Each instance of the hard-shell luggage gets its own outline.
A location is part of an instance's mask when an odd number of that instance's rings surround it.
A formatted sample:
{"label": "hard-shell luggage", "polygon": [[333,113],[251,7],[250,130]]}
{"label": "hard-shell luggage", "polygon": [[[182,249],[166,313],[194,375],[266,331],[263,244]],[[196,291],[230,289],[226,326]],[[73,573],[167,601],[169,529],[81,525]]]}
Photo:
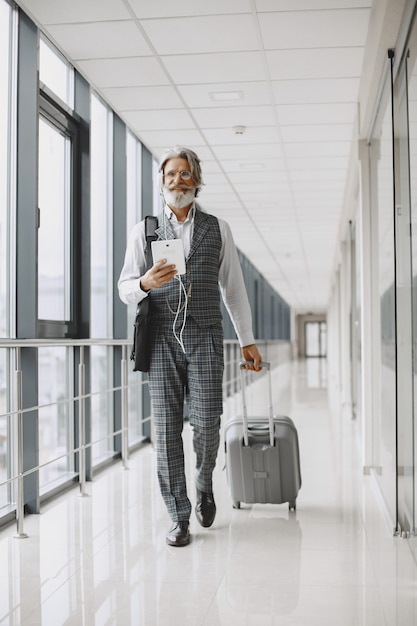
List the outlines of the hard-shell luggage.
{"label": "hard-shell luggage", "polygon": [[245,362],[241,362],[240,367],[243,415],[232,418],[225,424],[225,444],[227,477],[234,508],[240,508],[240,503],[271,503],[280,504],[288,501],[290,510],[296,508],[296,500],[301,483],[298,436],[295,425],[288,416],[273,416],[270,363],[262,362],[262,367],[267,369],[269,402],[269,417],[247,417],[244,371]]}

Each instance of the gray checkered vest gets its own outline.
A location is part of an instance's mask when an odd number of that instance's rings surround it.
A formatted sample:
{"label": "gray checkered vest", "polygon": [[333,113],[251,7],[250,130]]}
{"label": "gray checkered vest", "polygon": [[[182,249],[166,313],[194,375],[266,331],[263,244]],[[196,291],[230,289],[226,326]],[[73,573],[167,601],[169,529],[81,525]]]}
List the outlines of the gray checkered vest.
{"label": "gray checkered vest", "polygon": [[[194,230],[189,254],[186,260],[186,274],[181,277],[189,295],[187,315],[193,318],[201,327],[211,326],[222,322],[222,315],[220,305],[220,294],[218,282],[219,274],[220,255],[222,243],[220,228],[216,217],[196,210],[194,220]],[[153,320],[172,319],[177,309],[180,287],[177,279],[173,279],[163,287],[151,291],[149,295],[151,302]],[[160,227],[155,231],[159,239],[175,238],[168,221],[163,220],[160,215],[159,220]]]}

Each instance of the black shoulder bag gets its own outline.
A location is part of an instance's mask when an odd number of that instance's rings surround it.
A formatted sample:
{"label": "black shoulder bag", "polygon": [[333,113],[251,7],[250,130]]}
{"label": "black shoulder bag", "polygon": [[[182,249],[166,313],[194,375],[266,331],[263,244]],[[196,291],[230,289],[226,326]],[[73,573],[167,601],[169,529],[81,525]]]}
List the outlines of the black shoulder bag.
{"label": "black shoulder bag", "polygon": [[[150,318],[151,312],[149,295],[137,304],[136,317],[134,325],[133,342],[132,350],[130,358],[134,363],[133,371],[148,372],[150,364],[150,343],[151,339],[150,330]],[[155,232],[158,225],[158,221],[157,217],[149,215],[145,217],[145,227],[146,243],[145,254],[147,270],[152,266],[151,242],[157,239]]]}

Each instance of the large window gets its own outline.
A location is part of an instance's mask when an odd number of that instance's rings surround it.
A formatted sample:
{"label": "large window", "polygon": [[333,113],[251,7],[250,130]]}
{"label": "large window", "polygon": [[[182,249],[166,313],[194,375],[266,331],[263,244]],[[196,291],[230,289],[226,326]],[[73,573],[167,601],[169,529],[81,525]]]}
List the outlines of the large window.
{"label": "large window", "polygon": [[142,181],[141,177],[142,163],[142,145],[133,135],[130,131],[127,131],[126,140],[127,170],[127,237],[134,225],[142,219]]}
{"label": "large window", "polygon": [[[77,296],[78,288],[76,236],[78,201],[78,128],[69,108],[73,106],[73,69],[57,50],[41,38],[39,57],[39,75],[41,83],[41,91],[39,99],[38,146],[38,197],[37,300],[38,334],[42,337],[56,337],[75,336],[78,331],[78,311]],[[66,456],[73,444],[73,405],[68,400],[73,390],[69,387],[71,360],[66,347],[49,348],[45,347],[38,350],[38,395],[39,411],[38,436],[39,464],[45,466],[40,470],[39,481],[41,493],[47,491],[66,478],[74,471],[72,455]],[[60,455],[59,461],[50,462]]]}
{"label": "large window", "polygon": [[417,296],[417,249],[416,232],[417,214],[416,191],[416,133],[417,110],[416,105],[417,47],[416,43],[417,29],[416,21],[409,35],[408,50],[399,66],[395,88],[396,105],[395,116],[396,143],[395,162],[396,184],[397,310],[397,353],[398,375],[397,460],[398,482],[398,520],[402,533],[415,532],[417,527],[416,503],[417,499],[417,480],[416,446],[417,440],[416,417],[416,396]]}
{"label": "large window", "polygon": [[[14,47],[16,40],[16,13],[6,1],[0,0],[0,82],[2,89],[0,100],[0,260],[0,338],[7,338],[13,336],[15,331],[12,315],[14,302],[13,297],[14,291],[10,288],[14,284],[15,270],[13,262],[14,254],[14,219],[15,197],[13,192],[15,176],[15,109],[13,105],[15,101],[16,84],[15,77],[16,58]],[[5,349],[0,349],[0,482],[6,481],[10,475],[10,453],[12,442],[12,420],[5,415],[10,408],[10,381],[9,352]],[[0,509],[10,503],[12,499],[11,486],[5,485],[0,488]]]}
{"label": "large window", "polygon": [[112,337],[112,319],[111,315],[113,294],[112,277],[112,219],[112,156],[113,144],[112,139],[113,123],[112,112],[93,94],[91,101],[91,237],[90,241],[91,251],[91,309],[90,336],[96,338]]}
{"label": "large window", "polygon": [[381,335],[380,351],[381,357],[380,380],[380,414],[376,417],[374,425],[376,460],[379,467],[378,480],[389,511],[398,532],[410,532],[415,527],[414,444],[413,401],[413,360],[412,345],[413,287],[412,266],[414,241],[409,236],[413,233],[414,209],[410,196],[410,182],[412,186],[413,137],[413,82],[408,83],[407,69],[408,55],[404,55],[404,61],[395,74],[394,58],[389,60],[390,68],[371,145],[372,182],[371,195],[374,199],[372,210],[373,230],[378,233],[378,256]]}
{"label": "large window", "polygon": [[70,264],[71,260],[70,239],[71,227],[71,137],[42,116],[39,121],[39,175],[38,182],[39,188],[38,263],[38,318],[44,320],[69,320],[71,316],[70,296],[71,284]]}
{"label": "large window", "polygon": [[412,419],[410,424],[411,440],[408,445],[413,446],[413,466],[410,472],[410,465],[407,469],[409,472],[408,481],[413,481],[413,517],[414,531],[417,526],[417,39],[417,19],[410,37],[410,57],[408,61],[408,78],[409,84],[408,88],[409,110],[409,155],[410,161],[409,165],[410,185],[410,205],[412,229],[412,239],[411,243],[412,251],[412,305],[413,327],[413,395]]}
{"label": "large window", "polygon": [[41,337],[53,337],[74,336],[78,331],[78,304],[77,300],[78,288],[76,238],[76,230],[78,203],[78,127],[72,115],[56,100],[56,96],[67,105],[72,103],[72,81],[73,71],[60,55],[41,39],[40,54],[40,78],[44,79],[47,89],[41,92],[38,134],[38,256],[37,260],[38,276],[38,332]]}
{"label": "large window", "polygon": [[[45,348],[38,349],[39,406],[39,464],[44,466],[40,471],[39,481],[41,493],[56,485],[60,480],[68,478],[69,474],[73,472],[73,455],[66,456],[72,447],[73,437],[73,405],[69,400],[73,391],[70,386],[72,362],[70,350],[64,347]],[[50,462],[60,456],[57,461]]]}
{"label": "large window", "polygon": [[7,337],[7,294],[8,256],[7,251],[8,213],[9,167],[9,122],[10,110],[9,105],[10,83],[10,24],[11,8],[7,3],[1,0],[0,5],[0,77],[3,93],[0,99],[0,119],[1,137],[8,139],[0,141],[0,256],[0,337]]}
{"label": "large window", "polygon": [[305,357],[325,357],[327,354],[327,326],[326,322],[305,322]]}
{"label": "large window", "polygon": [[395,445],[396,393],[395,296],[395,261],[393,211],[392,125],[390,99],[391,94],[389,77],[387,77],[379,114],[370,146],[371,169],[372,231],[377,234],[378,256],[378,291],[380,302],[380,321],[381,325],[380,346],[381,360],[379,374],[380,404],[380,414],[374,414],[374,443],[376,457],[374,461],[381,469],[377,476],[378,481],[392,520],[396,520],[396,449]]}
{"label": "large window", "polygon": [[[90,242],[91,258],[91,289],[90,334],[93,338],[112,337],[112,303],[114,295],[112,277],[112,185],[113,117],[111,111],[93,94],[91,101],[91,234]],[[113,439],[109,437],[113,430],[113,406],[111,392],[105,391],[113,387],[113,367],[112,350],[103,346],[96,346],[91,349],[91,362],[95,365],[91,369],[91,406],[92,440],[94,444],[92,448],[93,464],[100,462],[113,455]]]}
{"label": "large window", "polygon": [[157,161],[153,160],[152,165],[152,174],[153,204],[153,214],[158,215],[162,211],[164,204],[163,196],[162,196],[158,182],[159,180],[158,169],[158,165]]}
{"label": "large window", "polygon": [[[142,178],[141,174],[142,166],[142,144],[127,130],[126,141],[126,157],[127,175],[126,180],[127,188],[126,201],[127,199],[126,232],[126,238],[128,238],[133,227],[137,223],[142,220]],[[133,324],[136,310],[136,305],[127,305],[128,317],[128,325],[130,329]]]}
{"label": "large window", "polygon": [[45,40],[41,36],[40,40],[39,59],[40,79],[41,83],[49,89],[64,103],[72,109],[74,106],[74,73],[72,68],[63,56]]}
{"label": "large window", "polygon": [[[126,236],[128,237],[134,225],[142,219],[142,179],[141,175],[142,165],[142,147],[139,141],[128,131],[126,138],[127,172],[127,220],[126,218],[127,229]],[[133,371],[129,361],[128,369],[129,383],[128,406],[129,440],[131,444],[140,441],[143,436],[142,424],[140,419],[142,402],[142,377]],[[128,335],[132,336],[136,309],[136,305],[127,305],[127,320]],[[118,297],[116,293],[114,297]]]}

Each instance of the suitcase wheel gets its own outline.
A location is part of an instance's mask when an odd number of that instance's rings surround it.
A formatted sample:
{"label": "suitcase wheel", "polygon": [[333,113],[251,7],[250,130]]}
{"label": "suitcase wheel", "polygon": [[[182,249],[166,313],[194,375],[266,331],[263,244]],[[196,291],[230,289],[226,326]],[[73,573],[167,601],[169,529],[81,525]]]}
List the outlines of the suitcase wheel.
{"label": "suitcase wheel", "polygon": [[233,504],[233,508],[236,509],[240,509],[240,504],[242,504],[238,501],[235,501],[234,499]]}
{"label": "suitcase wheel", "polygon": [[290,511],[293,510],[295,511],[296,509],[296,501],[294,500],[295,501],[290,501],[289,504],[289,509]]}

